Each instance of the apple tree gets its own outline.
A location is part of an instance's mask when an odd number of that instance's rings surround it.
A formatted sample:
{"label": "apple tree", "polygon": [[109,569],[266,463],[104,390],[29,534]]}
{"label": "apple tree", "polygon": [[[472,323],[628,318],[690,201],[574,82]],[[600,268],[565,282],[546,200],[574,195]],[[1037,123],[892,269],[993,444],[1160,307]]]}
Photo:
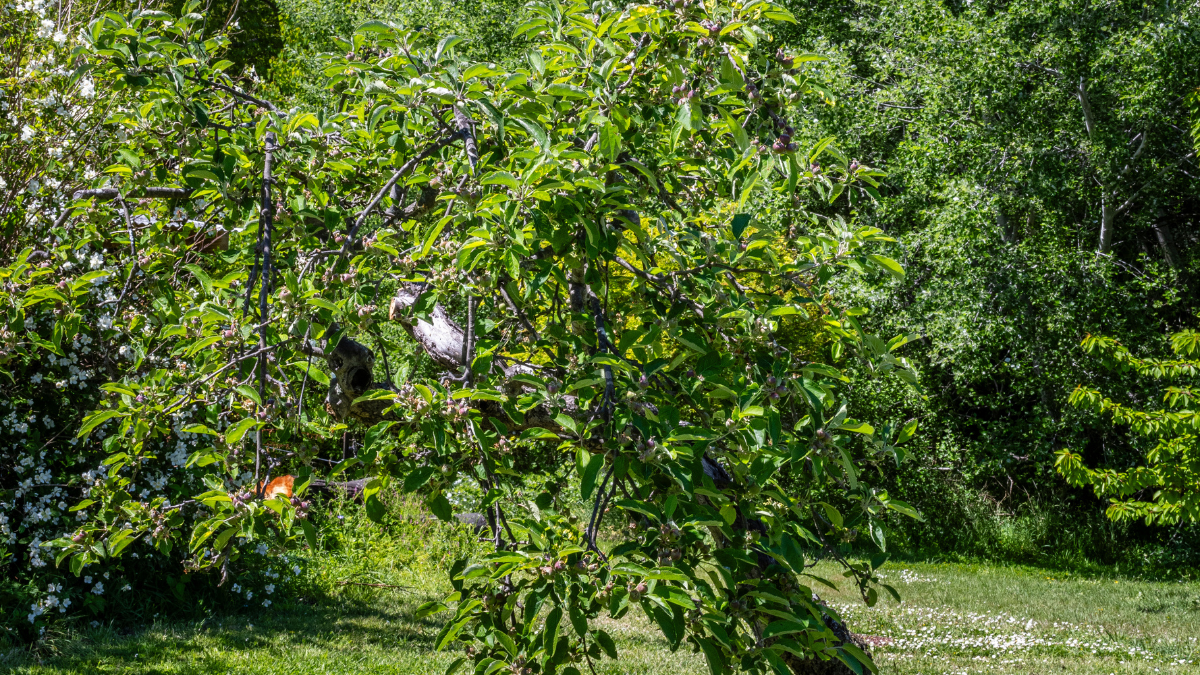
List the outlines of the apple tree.
{"label": "apple tree", "polygon": [[[838,661],[856,673],[875,666],[814,589],[813,561],[835,558],[869,605],[885,590],[875,571],[886,559],[886,514],[920,515],[872,484],[869,471],[902,459],[916,423],[856,421],[842,398],[855,377],[916,377],[897,350],[918,336],[876,337],[862,326],[863,311],[838,305],[836,281],[848,273],[882,281],[903,275],[881,230],[856,225],[852,205],[869,198],[881,173],[840,155],[831,139],[800,145],[789,119],[828,104],[828,95],[808,79],[815,55],[785,53],[772,41],[772,26],[793,17],[773,3],[673,0],[645,5],[532,3],[516,35],[530,46],[520,69],[468,62],[455,54],[460,40],[378,21],[364,23],[323,61],[334,107],[311,110],[256,96],[253,81],[231,75],[224,36],[206,33],[194,0],[177,16],[150,10],[103,14],[86,25],[71,65],[91,79],[120,138],[96,177],[78,182],[48,228],[56,237],[87,230],[116,257],[120,290],[95,329],[130,346],[110,360],[104,397],[78,426],[79,441],[104,451],[104,471],[82,503],[90,515],[74,533],[54,541],[58,562],[76,572],[142,541],[226,580],[251,548],[274,551],[316,543],[309,517],[316,480],[354,478],[368,514],[379,514],[385,488],[421,493],[435,516],[452,518],[447,490],[464,480],[474,483],[492,550],[451,570],[452,594],[420,611],[446,614],[436,647],[463,652],[454,665],[480,673],[580,673],[617,651],[596,618],[643,611],[672,645],[702,650],[714,672],[812,672]],[[130,488],[169,454],[191,471],[187,495],[147,497]],[[327,469],[314,464],[314,442],[355,430],[364,437],[362,450]],[[72,316],[88,298],[50,280],[31,287]],[[845,544],[856,540],[881,552],[863,561],[844,558]],[[551,477],[532,501],[520,489],[531,472]],[[384,325],[402,327],[405,349],[388,349]],[[291,470],[291,490],[263,489]]]}

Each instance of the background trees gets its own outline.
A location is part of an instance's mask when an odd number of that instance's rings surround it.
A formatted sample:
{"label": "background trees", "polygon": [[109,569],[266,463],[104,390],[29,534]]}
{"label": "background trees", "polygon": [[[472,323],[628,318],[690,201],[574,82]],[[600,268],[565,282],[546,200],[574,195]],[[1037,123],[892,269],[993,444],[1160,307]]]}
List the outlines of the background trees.
{"label": "background trees", "polygon": [[[1043,504],[1077,499],[1051,471],[1054,451],[1074,447],[1093,465],[1130,466],[1144,455],[1138,440],[1087,411],[1064,405],[1075,385],[1091,382],[1138,401],[1152,394],[1143,383],[1098,367],[1078,345],[1088,333],[1112,335],[1142,355],[1166,353],[1164,334],[1195,325],[1196,160],[1187,107],[1199,53],[1193,8],[1177,3],[1077,2],[1073,3],[799,2],[790,5],[801,22],[786,39],[832,57],[820,73],[840,102],[834,115],[821,118],[812,135],[835,135],[853,153],[888,171],[879,202],[863,206],[863,218],[901,239],[908,276],[897,289],[859,294],[886,326],[927,336],[917,347],[927,398],[911,397],[906,406],[924,422],[923,470],[898,475],[939,503],[948,497],[946,479],[974,490],[982,488],[1012,509],[1031,499]],[[873,391],[862,396],[891,405],[891,396]],[[929,546],[951,534],[927,532]],[[1095,514],[1095,502],[1087,498],[1082,509]]]}

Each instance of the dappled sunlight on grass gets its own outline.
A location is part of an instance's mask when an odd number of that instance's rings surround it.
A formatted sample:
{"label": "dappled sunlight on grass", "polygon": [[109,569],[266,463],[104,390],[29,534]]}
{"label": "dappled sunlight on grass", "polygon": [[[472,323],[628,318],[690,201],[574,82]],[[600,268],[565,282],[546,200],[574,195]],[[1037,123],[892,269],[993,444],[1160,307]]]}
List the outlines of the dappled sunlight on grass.
{"label": "dappled sunlight on grass", "polygon": [[[869,610],[850,591],[827,591],[826,598],[858,632],[877,637],[876,658],[884,673],[921,673],[1192,673],[1200,670],[1200,585],[1187,582],[1150,582],[1113,579],[1063,579],[1037,570],[969,565],[908,565],[884,568],[885,581],[894,584],[904,600],[900,604],[888,600]],[[820,565],[817,570],[833,577],[832,567]]]}

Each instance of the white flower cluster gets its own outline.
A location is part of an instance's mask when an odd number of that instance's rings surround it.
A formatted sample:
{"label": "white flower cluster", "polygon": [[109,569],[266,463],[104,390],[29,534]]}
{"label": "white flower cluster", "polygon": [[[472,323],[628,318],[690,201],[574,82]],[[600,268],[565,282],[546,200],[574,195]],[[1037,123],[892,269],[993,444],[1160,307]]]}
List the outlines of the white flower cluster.
{"label": "white flower cluster", "polygon": [[[921,575],[913,570],[907,569],[902,569],[898,571],[898,580],[903,583],[933,583],[938,582],[936,578]],[[882,573],[878,573],[877,576],[882,579],[888,579],[889,575]]]}
{"label": "white flower cluster", "polygon": [[45,17],[47,4],[46,0],[25,0],[17,3],[14,7],[15,11],[26,13],[34,13],[41,17]]}

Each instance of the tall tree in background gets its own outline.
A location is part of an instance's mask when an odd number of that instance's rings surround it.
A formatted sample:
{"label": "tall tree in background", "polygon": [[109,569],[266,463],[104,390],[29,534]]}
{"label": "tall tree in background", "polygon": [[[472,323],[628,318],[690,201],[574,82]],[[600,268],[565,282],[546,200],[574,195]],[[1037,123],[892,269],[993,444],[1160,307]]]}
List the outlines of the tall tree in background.
{"label": "tall tree in background", "polygon": [[[1163,334],[1187,324],[1198,306],[1195,283],[1200,236],[1200,184],[1187,104],[1200,64],[1200,19],[1192,3],[1098,2],[800,2],[789,4],[801,22],[784,39],[831,57],[814,76],[839,96],[837,112],[813,121],[801,137],[835,135],[851,152],[888,171],[880,202],[863,206],[862,217],[901,239],[910,274],[900,288],[883,293],[866,288],[859,296],[896,330],[919,331],[930,338],[921,349],[927,399],[910,398],[909,406],[928,423],[929,466],[950,467],[972,484],[1002,495],[1016,486],[1055,492],[1054,452],[1067,444],[1097,462],[1130,464],[1142,457],[1133,440],[1089,411],[1063,405],[1076,385],[1089,381],[1142,394],[1144,384],[1081,359],[1076,345],[1090,332],[1117,336],[1132,349],[1157,349]],[[862,393],[889,406],[897,393]]]}

